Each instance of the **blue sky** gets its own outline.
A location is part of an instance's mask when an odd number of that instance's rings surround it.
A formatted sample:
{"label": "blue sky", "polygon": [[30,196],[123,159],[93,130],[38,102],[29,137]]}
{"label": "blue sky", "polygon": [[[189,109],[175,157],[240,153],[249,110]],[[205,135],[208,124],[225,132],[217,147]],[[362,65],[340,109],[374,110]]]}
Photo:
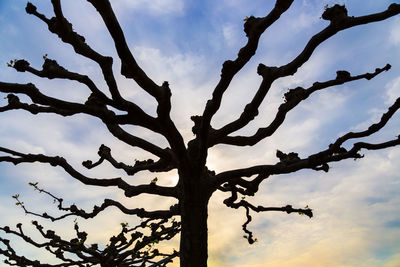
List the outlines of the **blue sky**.
{"label": "blue sky", "polygon": [[[329,174],[310,171],[270,178],[251,201],[261,205],[281,206],[288,204],[301,207],[307,205],[314,209],[315,218],[275,213],[258,214],[250,227],[258,238],[256,245],[249,246],[242,237],[241,225],[245,220],[244,212],[228,209],[221,203],[226,195],[216,194],[210,203],[209,228],[209,267],[240,266],[312,266],[379,266],[394,267],[400,265],[400,165],[400,148],[367,153],[362,160],[333,164]],[[393,68],[370,81],[363,80],[327,89],[312,96],[289,114],[286,122],[274,136],[254,147],[237,148],[220,145],[211,149],[208,162],[209,167],[217,171],[276,162],[275,150],[296,151],[303,157],[325,148],[336,138],[345,132],[364,129],[377,120],[400,94],[400,16],[383,22],[355,28],[338,34],[321,45],[306,64],[294,76],[277,80],[260,111],[260,116],[241,132],[250,134],[271,119],[287,89],[335,78],[337,70],[346,70],[354,74],[361,74],[390,63]],[[274,1],[223,0],[219,1],[171,0],[116,0],[112,3],[125,31],[128,43],[140,65],[157,82],[169,81],[173,94],[172,116],[187,141],[192,138],[190,116],[201,112],[219,77],[221,65],[226,59],[233,59],[246,40],[243,31],[243,19],[249,15],[264,16],[271,9]],[[75,101],[85,101],[88,95],[87,89],[74,83],[56,80],[43,80],[25,73],[17,73],[5,64],[11,59],[27,59],[34,67],[41,68],[44,53],[69,70],[88,74],[105,89],[96,65],[74,53],[71,47],[60,42],[42,22],[24,12],[26,2],[19,0],[0,0],[0,80],[10,82],[33,82],[47,94]],[[212,124],[217,128],[237,117],[258,86],[260,79],[256,73],[257,64],[282,65],[294,58],[311,36],[327,25],[320,17],[326,4],[345,3],[351,15],[357,16],[385,10],[392,1],[380,0],[327,1],[297,0],[286,14],[263,35],[256,55],[234,80]],[[118,151],[119,160],[147,157],[141,150],[128,148],[111,136],[100,122],[86,116],[77,116],[65,119],[50,115],[34,116],[25,112],[15,111],[0,114],[0,145],[24,152],[62,155],[78,168],[83,160],[96,159],[98,147],[103,143]],[[0,224],[14,225],[21,220],[27,224],[33,219],[16,208],[11,195],[19,193],[27,205],[39,211],[52,210],[51,201],[31,190],[27,182],[35,181],[70,202],[89,208],[107,198],[118,198],[129,206],[144,202],[147,208],[157,207],[161,200],[145,196],[126,201],[118,190],[84,187],[57,169],[44,165],[22,165],[17,167],[0,163],[0,213],[9,215],[1,217]],[[85,1],[63,1],[65,15],[93,48],[103,54],[116,56],[110,37],[95,10]],[[92,229],[91,236],[97,243],[118,231],[120,222],[133,219],[124,217],[111,209],[92,221],[79,221],[83,228]],[[154,102],[135,85],[117,76],[123,95],[136,102],[149,113],[155,114]],[[383,141],[398,135],[400,122],[398,113],[381,133],[368,140]],[[88,174],[111,177],[123,174],[106,166],[101,166]],[[132,131],[160,145],[165,144],[159,137],[141,129],[131,127]],[[50,226],[71,236],[73,221],[67,221]],[[50,1],[32,1],[42,13],[52,16]],[[171,185],[176,181],[176,172],[158,176],[160,184]],[[149,182],[152,177],[140,174],[131,183]],[[36,251],[20,244],[19,249],[29,255],[39,255]],[[174,239],[167,247],[178,244]],[[115,72],[120,68],[115,59]],[[161,201],[168,208],[169,201]],[[6,104],[1,95],[0,104]]]}

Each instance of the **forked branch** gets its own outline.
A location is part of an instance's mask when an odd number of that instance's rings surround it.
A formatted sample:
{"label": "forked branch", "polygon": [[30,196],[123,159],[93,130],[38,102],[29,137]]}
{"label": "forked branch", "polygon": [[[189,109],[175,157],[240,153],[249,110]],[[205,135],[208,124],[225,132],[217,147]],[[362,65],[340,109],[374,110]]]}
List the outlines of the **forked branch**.
{"label": "forked branch", "polygon": [[52,0],[55,16],[50,19],[46,18],[44,15],[39,13],[34,5],[30,3],[27,3],[26,12],[37,17],[47,24],[50,31],[55,34],[64,42],[70,44],[74,48],[75,52],[98,63],[103,73],[103,77],[106,82],[114,100],[120,103],[127,102],[121,97],[112,69],[112,65],[113,59],[110,57],[105,57],[94,50],[85,42],[85,38],[74,31],[70,22],[64,17],[61,8],[60,0]]}
{"label": "forked branch", "polygon": [[289,90],[284,95],[285,102],[279,106],[278,111],[273,120],[267,127],[258,129],[254,135],[250,136],[229,136],[227,135],[242,128],[248,124],[254,118],[258,111],[254,109],[255,105],[257,108],[256,102],[252,102],[247,105],[245,110],[238,119],[228,124],[220,129],[213,131],[211,139],[210,146],[220,143],[238,146],[254,145],[268,137],[274,134],[277,129],[282,125],[288,113],[300,103],[306,99],[315,92],[321,90],[334,86],[362,79],[367,79],[368,81],[384,71],[388,71],[391,67],[388,63],[385,67],[375,69],[374,73],[368,73],[352,76],[349,72],[341,70],[337,72],[336,78],[325,82],[316,82],[310,87],[306,89],[299,87]]}
{"label": "forked branch", "polygon": [[102,144],[99,149],[98,154],[100,157],[98,161],[94,163],[89,160],[85,161],[81,164],[87,168],[90,169],[99,165],[105,160],[111,163],[115,168],[124,170],[128,175],[133,175],[140,171],[161,172],[167,172],[177,167],[171,164],[174,164],[167,160],[162,158],[157,161],[151,159],[140,161],[142,160],[136,160],[133,166],[126,164],[122,162],[118,162],[111,154],[111,149],[108,147]]}
{"label": "forked branch", "polygon": [[246,64],[256,52],[259,40],[264,31],[276,21],[278,20],[283,13],[287,11],[293,2],[293,0],[277,0],[274,7],[267,16],[260,18],[251,17],[247,19],[244,25],[244,30],[248,39],[247,44],[239,50],[238,56],[234,61],[230,60],[224,62],[221,72],[221,78],[214,90],[211,98],[207,103],[202,116],[202,120],[200,126],[200,137],[202,149],[206,150],[208,146],[207,144],[211,120],[220,107],[222,98],[224,93],[230,84],[233,78]]}
{"label": "forked branch", "polygon": [[[253,99],[246,107],[246,109],[238,120],[230,124],[224,129],[223,136],[240,129],[255,117],[258,113],[258,108],[268,92],[270,87],[275,80],[281,77],[292,75],[297,72],[298,68],[308,61],[314,51],[320,44],[340,31],[356,26],[366,24],[383,20],[396,15],[400,13],[400,4],[391,4],[386,11],[365,16],[355,17],[348,17],[346,8],[343,6],[336,5],[326,10],[323,15],[323,18],[330,21],[330,24],[323,30],[312,37],[303,50],[294,60],[287,64],[278,68],[276,67],[270,67],[260,64],[257,73],[263,77],[261,85]],[[208,102],[203,115],[202,134],[209,134],[210,130],[210,120],[219,108],[222,95],[226,89],[234,75],[238,71],[226,71],[222,73],[221,80],[214,91],[213,95],[213,99]],[[233,61],[226,61],[222,70],[231,68],[235,70]],[[233,74],[222,84],[224,73]],[[209,146],[215,145],[215,141],[212,141]],[[227,86],[221,86],[221,90],[219,84]],[[263,34],[261,30],[260,35]],[[239,53],[239,59],[241,53]]]}
{"label": "forked branch", "polygon": [[310,218],[314,217],[313,216],[312,210],[307,206],[304,208],[297,209],[292,207],[292,205],[287,205],[283,207],[272,207],[256,206],[245,200],[244,196],[239,202],[235,202],[238,198],[238,193],[242,193],[244,192],[230,182],[226,186],[218,188],[222,191],[230,192],[231,196],[224,200],[225,205],[231,208],[237,209],[243,207],[246,211],[246,216],[247,220],[242,226],[242,228],[245,233],[244,237],[248,240],[249,244],[252,244],[258,240],[253,238],[253,233],[247,228],[249,224],[252,220],[252,218],[250,214],[250,210],[254,211],[258,213],[260,212],[275,211],[286,212],[287,214],[296,213],[302,215],[306,215]]}
{"label": "forked branch", "polygon": [[277,153],[278,158],[280,158],[280,162],[272,165],[260,165],[247,168],[233,170],[220,173],[215,176],[214,183],[217,187],[222,184],[231,180],[236,180],[241,177],[250,177],[254,175],[263,175],[265,178],[271,175],[275,175],[295,172],[304,169],[311,169],[328,171],[327,163],[335,162],[351,158],[356,159],[363,156],[359,153],[362,149],[372,150],[383,149],[396,146],[400,144],[400,138],[399,136],[392,140],[375,144],[363,142],[359,142],[352,145],[351,149],[347,150],[342,147],[343,143],[351,139],[368,137],[382,129],[393,115],[400,109],[400,98],[398,98],[391,107],[390,106],[387,112],[383,114],[379,122],[371,125],[367,130],[358,132],[350,132],[338,138],[335,142],[330,145],[328,149],[312,155],[307,158],[302,159],[295,153],[284,154],[288,156],[293,155],[289,160],[283,154],[281,158],[279,153]]}
{"label": "forked branch", "polygon": [[41,154],[26,154],[18,152],[2,147],[0,147],[0,151],[9,155],[5,156],[0,156],[0,162],[10,162],[16,165],[22,163],[47,163],[53,166],[58,166],[62,168],[70,175],[77,180],[87,185],[91,185],[105,187],[113,186],[122,189],[127,197],[131,197],[146,193],[177,198],[177,189],[174,187],[170,187],[160,186],[153,183],[135,186],[129,184],[121,178],[100,179],[87,177],[76,170],[63,158],[58,156],[52,157]]}
{"label": "forked branch", "polygon": [[116,50],[121,61],[121,74],[128,78],[133,78],[139,86],[151,95],[155,97],[157,100],[161,98],[162,92],[162,88],[149,78],[146,74],[140,67],[137,63],[132,54],[126,42],[124,34],[116,17],[109,1],[107,0],[95,0],[97,1],[88,0],[96,9],[101,16],[112,38],[113,38]]}

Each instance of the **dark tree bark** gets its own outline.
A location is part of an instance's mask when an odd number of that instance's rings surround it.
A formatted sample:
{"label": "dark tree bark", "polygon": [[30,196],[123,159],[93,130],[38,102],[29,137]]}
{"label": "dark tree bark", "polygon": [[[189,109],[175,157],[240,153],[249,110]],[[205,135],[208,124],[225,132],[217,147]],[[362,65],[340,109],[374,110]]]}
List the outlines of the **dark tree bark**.
{"label": "dark tree bark", "polygon": [[181,257],[180,255],[181,266],[207,266],[207,229],[208,207],[209,196],[204,196],[204,192],[200,186],[189,191],[192,194],[188,194],[180,203],[181,207],[181,215],[182,227],[180,245],[180,249]]}
{"label": "dark tree bark", "polygon": [[[139,66],[126,42],[124,34],[109,0],[88,0],[102,18],[113,40],[121,65],[121,74],[134,82],[157,101],[156,117],[149,115],[135,103],[122,97],[113,70],[113,58],[100,54],[88,45],[83,37],[73,30],[72,26],[63,14],[60,0],[51,0],[55,17],[49,18],[39,12],[33,4],[27,3],[26,12],[35,16],[46,24],[50,32],[58,36],[62,42],[71,45],[76,53],[98,64],[109,92],[104,92],[86,75],[69,71],[54,60],[45,58],[41,71],[33,67],[24,58],[9,63],[17,72],[28,72],[39,77],[50,79],[66,79],[81,83],[91,91],[85,103],[77,103],[51,97],[43,93],[41,89],[30,83],[26,84],[0,82],[0,92],[7,94],[8,104],[0,108],[0,112],[15,110],[24,110],[34,114],[48,113],[66,116],[84,114],[100,119],[112,135],[129,146],[139,148],[153,155],[156,159],[137,160],[133,163],[118,162],[113,156],[112,148],[100,144],[96,163],[88,159],[81,164],[88,169],[94,168],[105,161],[126,173],[126,177],[90,177],[79,171],[62,157],[16,151],[11,148],[0,147],[0,162],[21,163],[46,163],[62,169],[73,178],[86,185],[104,187],[115,187],[123,191],[127,199],[143,194],[151,194],[158,197],[174,198],[175,202],[169,209],[149,211],[139,207],[127,207],[118,201],[107,199],[99,206],[95,206],[90,213],[73,205],[65,206],[62,199],[31,183],[34,188],[51,196],[65,214],[59,217],[32,212],[25,207],[18,195],[13,197],[26,213],[55,221],[70,216],[93,218],[109,207],[115,207],[125,214],[137,216],[145,220],[142,224],[131,229],[124,225],[120,234],[109,239],[111,246],[101,251],[95,246],[86,244],[86,234],[76,226],[77,239],[66,241],[49,229],[46,233],[38,222],[32,223],[47,241],[43,243],[35,242],[24,232],[20,223],[14,231],[8,226],[0,227],[0,231],[19,237],[32,246],[45,248],[63,263],[59,265],[50,265],[18,255],[8,239],[0,238],[6,249],[0,249],[0,253],[6,257],[9,265],[30,266],[90,266],[98,264],[102,266],[163,266],[179,255],[181,267],[207,267],[207,224],[209,200],[215,191],[229,192],[230,196],[224,201],[225,205],[234,209],[244,208],[247,220],[243,225],[245,236],[250,244],[254,242],[253,233],[246,228],[252,219],[250,214],[254,212],[277,211],[304,214],[311,218],[314,214],[310,208],[296,208],[289,204],[279,207],[266,207],[248,202],[243,197],[255,195],[261,183],[271,176],[290,173],[306,169],[329,172],[329,164],[347,159],[357,159],[362,157],[361,150],[377,150],[400,145],[400,136],[376,144],[357,141],[380,131],[400,108],[400,98],[395,101],[382,116],[380,120],[363,131],[346,133],[334,141],[323,151],[301,158],[297,153],[277,151],[277,162],[216,173],[206,167],[208,149],[217,145],[252,146],[273,135],[284,122],[287,114],[312,94],[333,86],[363,79],[369,80],[391,68],[389,64],[370,73],[352,75],[347,71],[339,70],[333,79],[315,83],[308,88],[296,87],[283,94],[284,101],[279,107],[272,122],[249,136],[235,135],[237,131],[244,128],[258,115],[260,107],[275,80],[295,74],[309,59],[319,45],[342,30],[387,19],[400,13],[400,4],[392,4],[383,12],[357,17],[349,16],[345,6],[335,5],[326,9],[321,18],[329,21],[329,25],[311,38],[304,48],[293,60],[282,66],[267,66],[260,63],[256,71],[262,80],[255,94],[238,118],[215,130],[210,123],[219,110],[223,96],[235,76],[255,54],[262,34],[291,7],[293,0],[276,0],[274,8],[264,17],[249,17],[243,25],[248,41],[239,51],[236,59],[224,61],[221,71],[221,76],[201,115],[192,116],[194,138],[186,144],[180,132],[170,117],[172,90],[167,81],[158,86]],[[147,184],[132,185],[127,178],[141,172],[166,172],[177,169],[179,180],[175,186],[159,186],[156,179]],[[168,148],[163,148],[124,130],[123,125],[140,126],[162,136],[168,143]],[[162,253],[157,250],[143,251],[145,247],[159,241],[171,239],[180,232],[180,252]],[[137,230],[146,227],[151,228],[151,234],[147,236]],[[17,95],[27,96],[32,102],[24,103]],[[76,258],[68,258],[63,252],[73,253]],[[131,238],[126,239],[125,234],[132,232]]]}

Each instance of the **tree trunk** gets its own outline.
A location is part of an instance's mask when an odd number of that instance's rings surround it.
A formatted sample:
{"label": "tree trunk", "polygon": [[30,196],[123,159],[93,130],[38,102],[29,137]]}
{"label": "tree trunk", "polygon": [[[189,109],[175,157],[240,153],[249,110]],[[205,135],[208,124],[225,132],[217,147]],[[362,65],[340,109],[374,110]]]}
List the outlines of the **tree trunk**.
{"label": "tree trunk", "polygon": [[204,188],[198,180],[195,183],[191,185],[189,190],[185,190],[184,196],[181,202],[181,216],[182,226],[180,244],[180,267],[206,267],[208,254],[207,253],[208,248],[207,245],[208,232],[207,231],[208,203],[210,195]]}

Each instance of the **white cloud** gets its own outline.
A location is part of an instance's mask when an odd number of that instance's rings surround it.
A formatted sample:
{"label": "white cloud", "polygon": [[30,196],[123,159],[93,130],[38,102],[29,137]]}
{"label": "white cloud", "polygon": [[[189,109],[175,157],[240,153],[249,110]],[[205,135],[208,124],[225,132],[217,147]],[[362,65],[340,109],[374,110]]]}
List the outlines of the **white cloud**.
{"label": "white cloud", "polygon": [[319,17],[318,19],[318,14],[319,16],[321,12],[320,10],[313,10],[312,9],[313,13],[302,13],[293,18],[290,22],[288,26],[292,28],[297,31],[303,30],[304,29],[309,28],[320,21]]}
{"label": "white cloud", "polygon": [[392,24],[390,31],[389,40],[393,45],[399,46],[400,44],[400,19],[396,18]]}
{"label": "white cloud", "polygon": [[386,99],[385,104],[393,104],[396,100],[396,99],[400,97],[400,76],[387,83],[385,87],[386,91]]}
{"label": "white cloud", "polygon": [[188,53],[182,54],[177,53],[172,55],[166,55],[160,50],[156,48],[141,46],[135,46],[133,50],[138,60],[146,71],[157,81],[172,80],[176,82],[186,83],[199,81],[201,79],[196,75],[204,74],[205,60],[202,56]]}
{"label": "white cloud", "polygon": [[181,15],[184,10],[184,0],[155,0],[151,1],[143,0],[137,0],[133,1],[129,0],[116,0],[118,1],[113,1],[113,5],[120,13],[135,10],[148,13],[155,16],[160,15]]}
{"label": "white cloud", "polygon": [[[206,60],[203,56],[189,53],[166,55],[160,50],[155,48],[140,46],[133,49],[135,55],[140,65],[155,82],[161,85],[164,81],[168,81],[172,92],[172,109],[171,116],[175,121],[185,138],[194,138],[190,130],[193,125],[189,117],[200,113],[208,96],[211,95],[211,91],[214,81],[207,76],[208,72]],[[137,99],[141,96],[141,102],[144,102],[146,106],[151,106],[154,112],[155,105],[154,100],[145,95],[141,89],[136,88],[123,91],[126,96],[132,99]],[[125,84],[130,81],[121,82]]]}
{"label": "white cloud", "polygon": [[387,110],[375,108],[371,108],[371,109],[367,111],[368,116],[369,115],[367,119],[358,124],[355,125],[350,128],[351,131],[362,131],[366,130],[369,126],[375,123],[379,122],[379,121],[382,116],[386,111]]}
{"label": "white cloud", "polygon": [[226,43],[231,47],[237,47],[239,38],[242,34],[242,32],[233,24],[226,24],[222,26],[222,32]]}

